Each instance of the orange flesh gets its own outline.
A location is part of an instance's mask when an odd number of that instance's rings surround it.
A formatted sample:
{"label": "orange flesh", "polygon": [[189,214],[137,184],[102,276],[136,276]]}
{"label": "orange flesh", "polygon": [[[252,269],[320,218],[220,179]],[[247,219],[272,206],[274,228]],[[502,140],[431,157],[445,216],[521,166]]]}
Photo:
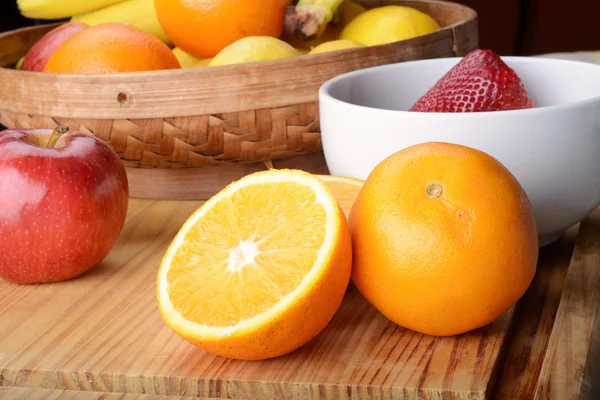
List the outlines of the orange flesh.
{"label": "orange flesh", "polygon": [[174,307],[186,320],[212,327],[228,327],[267,311],[297,287],[312,268],[325,239],[326,229],[326,212],[309,187],[293,182],[252,185],[239,190],[231,197],[225,198],[209,209],[185,235],[184,242],[175,253],[167,277],[169,297]]}
{"label": "orange flesh", "polygon": [[343,199],[354,199],[362,187],[363,182],[356,180],[350,180],[346,181],[342,180],[327,179],[323,179],[326,184],[338,200]]}

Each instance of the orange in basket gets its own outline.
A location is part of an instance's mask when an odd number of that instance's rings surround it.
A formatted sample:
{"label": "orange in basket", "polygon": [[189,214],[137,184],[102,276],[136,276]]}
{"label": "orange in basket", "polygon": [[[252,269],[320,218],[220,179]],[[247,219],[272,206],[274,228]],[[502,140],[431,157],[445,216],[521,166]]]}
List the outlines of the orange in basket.
{"label": "orange in basket", "polygon": [[240,0],[236,1],[216,0],[212,1],[192,0],[155,0],[156,11],[160,23],[166,33],[175,44],[186,52],[198,58],[206,58],[213,57],[228,45],[242,38],[249,36],[267,36],[278,37],[282,34],[285,9],[291,4],[291,0]]}
{"label": "orange in basket", "polygon": [[49,59],[44,72],[85,74],[94,73],[113,73],[173,69],[180,68],[179,62],[168,46],[157,38],[131,25],[124,23],[108,23],[89,27],[72,36],[59,46]]}

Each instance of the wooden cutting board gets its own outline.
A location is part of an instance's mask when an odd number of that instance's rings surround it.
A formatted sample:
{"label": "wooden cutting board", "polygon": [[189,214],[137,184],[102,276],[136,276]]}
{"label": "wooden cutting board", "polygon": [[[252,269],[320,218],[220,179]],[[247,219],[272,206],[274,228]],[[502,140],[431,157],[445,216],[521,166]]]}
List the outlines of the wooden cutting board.
{"label": "wooden cutting board", "polygon": [[[390,322],[365,301],[352,285],[341,308],[325,331],[310,343],[289,355],[262,362],[243,362],[216,357],[194,347],[177,336],[163,322],[156,307],[155,282],[159,262],[169,243],[188,216],[199,206],[201,202],[131,200],[128,218],[120,239],[111,253],[101,265],[78,279],[51,285],[19,286],[0,281],[0,385],[48,389],[245,399],[487,399],[497,374],[513,320],[512,310],[488,327],[462,336],[446,338],[434,338],[406,330]],[[353,201],[353,194],[347,191],[340,200],[347,213]]]}

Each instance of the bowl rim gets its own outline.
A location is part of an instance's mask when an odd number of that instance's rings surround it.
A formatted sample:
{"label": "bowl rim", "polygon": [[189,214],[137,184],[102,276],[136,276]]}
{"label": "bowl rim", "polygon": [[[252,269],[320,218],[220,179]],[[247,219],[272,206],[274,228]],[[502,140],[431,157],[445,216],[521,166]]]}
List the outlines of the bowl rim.
{"label": "bowl rim", "polygon": [[[455,113],[447,112],[420,112],[404,110],[395,110],[372,107],[351,103],[335,97],[330,93],[332,87],[340,82],[357,76],[375,74],[379,71],[407,68],[417,64],[447,63],[451,60],[455,61],[454,65],[460,61],[463,57],[447,57],[431,59],[408,61],[366,68],[346,73],[333,78],[323,84],[319,90],[319,103],[327,102],[341,105],[359,111],[367,111],[383,115],[400,115],[411,118],[447,119],[484,118],[503,116],[546,113],[559,109],[561,110],[585,106],[592,103],[600,102],[600,90],[598,95],[587,99],[562,104],[536,107],[528,109]],[[568,64],[580,67],[600,70],[600,65],[583,61],[531,56],[501,56],[501,59],[509,64],[513,62],[534,62],[542,64]]]}

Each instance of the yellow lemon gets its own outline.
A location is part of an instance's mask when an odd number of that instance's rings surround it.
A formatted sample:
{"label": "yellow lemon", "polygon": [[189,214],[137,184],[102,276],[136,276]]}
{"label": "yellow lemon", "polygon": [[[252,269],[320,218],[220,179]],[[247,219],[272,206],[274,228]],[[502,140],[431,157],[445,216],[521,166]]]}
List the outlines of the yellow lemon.
{"label": "yellow lemon", "polygon": [[426,14],[413,8],[401,6],[385,6],[366,11],[358,16],[344,28],[341,34],[340,39],[357,41],[368,46],[378,45],[390,43],[430,33],[440,29],[439,24],[432,18]]}
{"label": "yellow lemon", "polygon": [[212,59],[208,66],[215,66],[254,62],[272,60],[302,55],[302,53],[284,41],[272,37],[264,36],[253,36],[240,39],[226,47]]}
{"label": "yellow lemon", "polygon": [[333,41],[327,42],[316,47],[307,54],[315,54],[334,51],[338,50],[354,48],[365,47],[366,46],[362,44],[351,40],[337,40]]}
{"label": "yellow lemon", "polygon": [[180,63],[182,68],[192,68],[208,66],[208,65],[212,58],[200,59],[196,58],[182,50],[180,47],[176,47],[171,50]]}
{"label": "yellow lemon", "polygon": [[206,59],[201,59],[197,60],[196,68],[197,67],[202,67],[209,66],[209,65],[212,60],[212,58],[204,58]]}
{"label": "yellow lemon", "polygon": [[344,1],[340,6],[338,10],[339,14],[339,26],[344,27],[346,26],[353,20],[358,16],[366,11],[366,8],[358,4],[351,1]]}

